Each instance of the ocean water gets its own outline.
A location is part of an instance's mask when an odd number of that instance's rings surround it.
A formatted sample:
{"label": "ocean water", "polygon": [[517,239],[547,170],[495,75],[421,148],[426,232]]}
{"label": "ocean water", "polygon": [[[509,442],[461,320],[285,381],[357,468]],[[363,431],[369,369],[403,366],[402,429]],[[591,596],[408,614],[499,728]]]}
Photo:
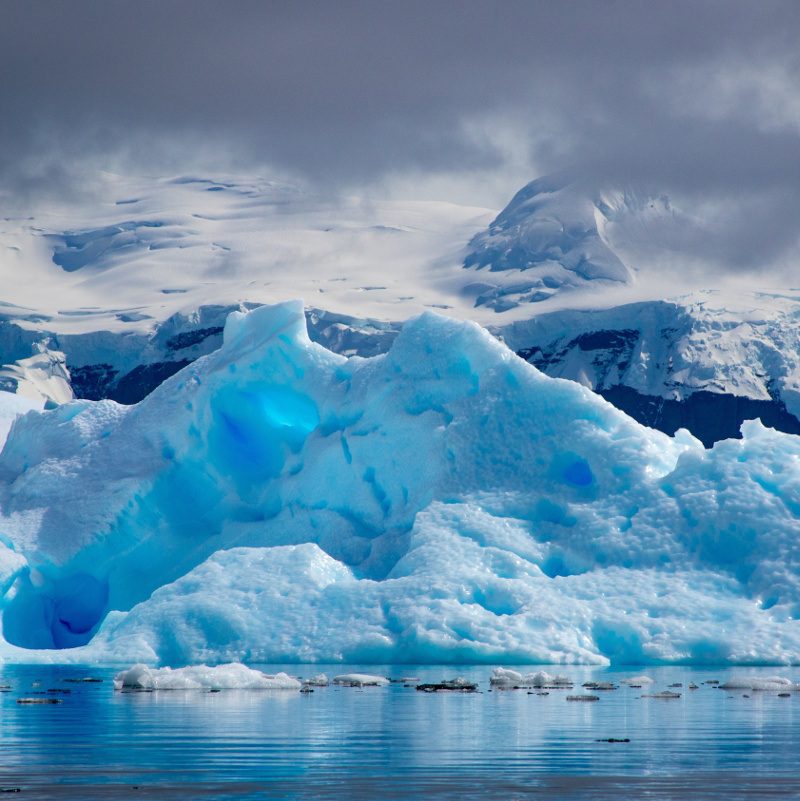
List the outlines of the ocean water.
{"label": "ocean water", "polygon": [[[284,670],[295,675],[359,671],[431,681],[460,675],[480,683],[481,693],[422,693],[398,683],[384,688],[319,688],[307,695],[291,691],[165,691],[149,693],[113,692],[113,669],[5,665],[0,668],[0,683],[11,687],[0,695],[0,791],[19,791],[19,799],[334,799],[338,801],[424,799],[725,799],[800,798],[800,692],[783,699],[772,692],[721,691],[701,682],[743,675],[783,675],[800,682],[800,670],[768,668],[698,669],[669,667],[616,669],[557,668],[577,682],[613,680],[645,672],[657,681],[649,688],[597,692],[601,700],[591,703],[566,702],[567,690],[551,690],[547,697],[522,690],[489,692],[489,666],[262,666],[269,672]],[[682,682],[681,699],[664,701],[641,696]],[[31,706],[16,703],[35,692],[61,698],[62,704]],[[101,677],[102,682],[77,684],[66,679]],[[630,739],[628,743],[597,742],[606,738]],[[701,685],[699,690],[686,689],[691,681]]]}

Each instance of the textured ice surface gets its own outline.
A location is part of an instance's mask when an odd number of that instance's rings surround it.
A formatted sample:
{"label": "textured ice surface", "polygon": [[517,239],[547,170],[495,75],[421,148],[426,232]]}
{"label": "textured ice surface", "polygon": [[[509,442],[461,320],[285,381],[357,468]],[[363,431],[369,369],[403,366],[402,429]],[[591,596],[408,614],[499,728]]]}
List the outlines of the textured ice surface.
{"label": "textured ice surface", "polygon": [[114,689],[174,690],[219,689],[298,689],[302,686],[299,681],[282,672],[275,675],[269,675],[237,663],[231,663],[210,667],[205,665],[191,666],[175,669],[167,667],[155,669],[142,664],[138,664],[125,671],[120,672],[114,679]]}
{"label": "textured ice surface", "polygon": [[800,650],[800,439],[748,423],[742,440],[725,440],[709,451],[684,432],[673,438],[642,427],[578,384],[547,378],[477,326],[426,314],[408,322],[385,356],[346,359],[310,342],[300,302],[233,314],[225,327],[223,347],[174,376],[136,407],[82,401],[17,419],[0,460],[0,524],[4,545],[3,655],[6,659],[180,664],[252,661],[559,663],[781,663],[797,661]]}

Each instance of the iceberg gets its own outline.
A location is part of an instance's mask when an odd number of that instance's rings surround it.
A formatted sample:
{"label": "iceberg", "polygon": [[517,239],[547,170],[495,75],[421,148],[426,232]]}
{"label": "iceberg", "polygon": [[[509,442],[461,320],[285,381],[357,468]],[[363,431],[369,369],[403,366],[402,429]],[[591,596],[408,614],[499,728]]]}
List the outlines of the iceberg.
{"label": "iceberg", "polygon": [[246,662],[561,664],[786,664],[800,661],[800,439],[747,422],[741,440],[724,440],[708,451],[684,430],[671,437],[642,426],[582,386],[542,374],[477,325],[427,313],[408,321],[385,354],[368,358],[340,356],[309,340],[302,302],[291,302],[229,315],[220,348],[176,373],[136,406],[82,400],[16,417],[0,458],[0,657],[6,660],[188,665]]}

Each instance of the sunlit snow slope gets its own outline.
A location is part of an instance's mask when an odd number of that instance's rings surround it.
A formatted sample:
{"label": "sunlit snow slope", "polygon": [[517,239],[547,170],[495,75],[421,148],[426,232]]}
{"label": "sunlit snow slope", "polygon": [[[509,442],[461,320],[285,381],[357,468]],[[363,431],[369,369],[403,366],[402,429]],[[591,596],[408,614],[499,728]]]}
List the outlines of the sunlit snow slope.
{"label": "sunlit snow slope", "polygon": [[467,241],[491,219],[492,211],[442,202],[388,201],[318,195],[265,180],[192,177],[150,180],[104,174],[93,183],[93,195],[77,203],[33,208],[18,216],[0,218],[0,320],[18,321],[24,328],[66,334],[102,331],[145,332],[174,313],[190,313],[205,305],[223,306],[281,301],[302,294],[310,305],[333,312],[391,320],[404,319],[428,308],[457,307],[464,313],[473,303],[459,294],[464,281],[461,262]]}
{"label": "sunlit snow slope", "polygon": [[725,441],[706,451],[685,432],[673,438],[644,428],[582,386],[543,375],[478,326],[429,313],[408,322],[385,356],[343,358],[308,340],[302,303],[289,303],[229,317],[222,348],[176,374],[135,407],[81,400],[18,419],[0,458],[3,657],[10,659],[103,660],[167,662],[258,660],[589,662],[793,662],[800,652],[800,439],[748,423],[743,440]]}

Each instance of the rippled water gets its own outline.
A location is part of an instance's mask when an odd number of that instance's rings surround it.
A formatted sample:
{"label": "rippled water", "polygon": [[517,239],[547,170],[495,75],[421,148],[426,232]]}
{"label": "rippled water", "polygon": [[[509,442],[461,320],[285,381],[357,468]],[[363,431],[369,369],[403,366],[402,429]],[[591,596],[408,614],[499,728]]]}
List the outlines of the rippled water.
{"label": "rippled water", "polygon": [[[432,680],[461,675],[481,683],[481,694],[421,693],[397,684],[382,688],[322,688],[307,696],[291,691],[259,691],[115,693],[110,681],[116,671],[65,667],[3,666],[0,681],[12,688],[0,696],[0,790],[20,789],[20,799],[348,799],[607,799],[800,798],[800,692],[783,699],[772,693],[716,690],[707,685],[669,701],[641,698],[643,691],[626,687],[602,694],[597,703],[569,703],[562,689],[541,697],[523,690],[488,692],[489,667],[373,667],[339,666],[270,666],[267,670],[309,675],[324,670],[330,675],[354,670]],[[787,675],[800,682],[800,671],[768,669],[707,670],[649,668],[657,691],[672,683],[724,679],[734,674]],[[617,679],[643,670],[562,669],[577,681]],[[15,700],[52,689],[71,689],[58,706],[24,706]],[[63,680],[88,675],[102,677],[102,684],[74,684]],[[611,738],[631,738],[629,743],[596,742]]]}

